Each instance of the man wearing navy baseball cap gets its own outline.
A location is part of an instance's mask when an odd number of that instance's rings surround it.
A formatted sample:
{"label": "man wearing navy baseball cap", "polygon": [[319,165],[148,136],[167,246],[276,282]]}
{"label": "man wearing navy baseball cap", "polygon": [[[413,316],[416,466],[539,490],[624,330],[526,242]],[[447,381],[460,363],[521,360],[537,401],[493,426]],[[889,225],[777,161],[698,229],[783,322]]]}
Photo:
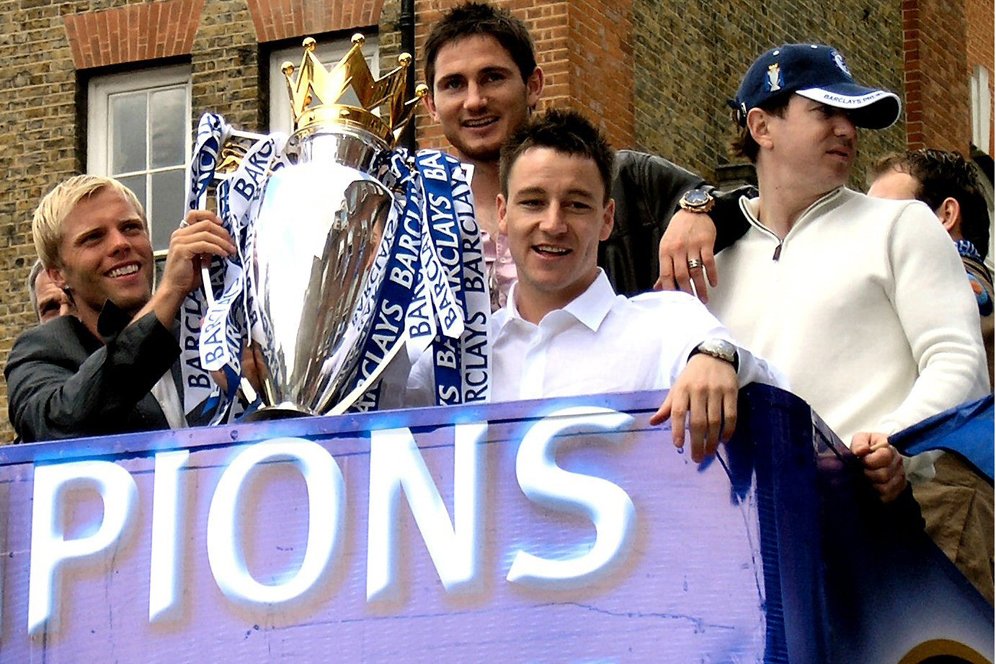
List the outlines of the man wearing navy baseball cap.
{"label": "man wearing navy baseball cap", "polygon": [[[889,91],[857,85],[841,54],[829,46],[810,44],[790,44],[771,49],[758,58],[745,75],[735,99],[729,102],[739,127],[745,128],[750,110],[757,108],[776,113],[786,109],[792,96],[797,95],[826,106],[843,110],[856,128],[882,129],[891,126],[900,116],[901,104],[898,96]],[[664,266],[696,265],[703,267],[709,278],[696,275],[694,293],[704,302],[708,302],[707,285],[717,286],[718,278],[713,252],[717,236],[716,227],[712,219],[691,218],[675,217],[665,230],[659,251],[659,265]],[[757,145],[746,131],[734,145],[734,153],[756,161]],[[723,230],[725,239],[719,246],[726,246],[748,228],[738,220],[724,220]],[[692,293],[687,277],[673,279],[663,274],[655,286],[667,290],[675,286]],[[854,150],[846,160],[838,165],[849,174]],[[846,175],[839,184],[846,182]]]}
{"label": "man wearing navy baseball cap", "polygon": [[749,109],[769,106],[772,102],[793,93],[816,102],[846,110],[855,126],[873,129],[884,129],[894,124],[900,115],[901,103],[897,95],[889,91],[861,86],[855,82],[841,54],[835,49],[824,45],[791,44],[769,50],[756,60],[743,79],[734,102],[738,123],[744,127]]}
{"label": "man wearing navy baseball cap", "polygon": [[907,482],[933,475],[932,459],[918,457],[906,470],[887,436],[936,413],[989,392],[978,323],[972,323],[974,302],[956,251],[930,210],[920,202],[873,199],[846,188],[857,151],[857,128],[883,129],[899,118],[901,102],[893,92],[857,85],[839,51],[824,45],[790,44],[766,51],[749,68],[731,105],[739,130],[732,149],[757,165],[759,197],[741,199],[741,207],[749,226],[745,236],[715,258],[722,282],[714,289],[708,306],[742,343],[784,372],[794,392],[804,398],[865,464],[865,473],[886,502],[906,491]]}

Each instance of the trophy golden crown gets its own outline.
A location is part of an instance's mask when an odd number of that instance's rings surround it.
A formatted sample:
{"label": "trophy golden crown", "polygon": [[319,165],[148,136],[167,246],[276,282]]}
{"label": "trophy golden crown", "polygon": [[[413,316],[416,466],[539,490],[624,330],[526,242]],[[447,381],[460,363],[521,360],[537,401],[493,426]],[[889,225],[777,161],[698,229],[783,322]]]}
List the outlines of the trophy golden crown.
{"label": "trophy golden crown", "polygon": [[[352,37],[352,46],[343,58],[329,70],[315,56],[316,41],[309,37],[303,41],[305,52],[295,81],[293,76],[297,68],[290,62],[283,63],[281,68],[286,78],[295,122],[294,129],[300,131],[320,126],[339,125],[364,130],[373,134],[393,148],[414,113],[419,99],[427,94],[428,88],[423,84],[416,87],[416,98],[405,100],[405,90],[412,56],[403,52],[398,58],[399,66],[380,78],[374,77],[362,53],[365,38],[359,33]],[[342,103],[343,98],[351,89],[354,93],[359,105]]]}

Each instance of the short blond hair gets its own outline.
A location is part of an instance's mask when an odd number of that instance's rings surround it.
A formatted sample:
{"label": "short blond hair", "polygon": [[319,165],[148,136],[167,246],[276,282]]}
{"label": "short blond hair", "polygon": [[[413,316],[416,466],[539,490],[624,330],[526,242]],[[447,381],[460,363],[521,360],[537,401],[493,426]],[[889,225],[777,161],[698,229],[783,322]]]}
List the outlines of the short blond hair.
{"label": "short blond hair", "polygon": [[59,248],[62,238],[62,228],[66,218],[80,201],[93,195],[106,187],[113,189],[132,205],[138,213],[147,231],[148,226],[143,207],[134,193],[118,181],[108,177],[84,174],[71,177],[59,184],[43,197],[34,213],[32,223],[32,235],[37,254],[45,268],[60,267]]}

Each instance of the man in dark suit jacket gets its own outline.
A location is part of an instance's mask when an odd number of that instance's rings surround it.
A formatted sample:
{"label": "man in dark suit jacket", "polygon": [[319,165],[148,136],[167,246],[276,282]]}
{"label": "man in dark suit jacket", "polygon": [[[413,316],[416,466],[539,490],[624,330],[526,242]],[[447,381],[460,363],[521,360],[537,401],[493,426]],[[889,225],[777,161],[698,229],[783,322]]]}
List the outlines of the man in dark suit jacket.
{"label": "man in dark suit jacket", "polygon": [[84,175],[67,179],[43,198],[33,218],[33,236],[37,252],[54,284],[72,294],[79,318],[64,317],[24,332],[15,343],[4,371],[8,384],[9,420],[25,442],[186,426],[182,404],[182,390],[169,371],[181,351],[171,330],[185,296],[200,285],[200,265],[204,256],[228,256],[237,250],[215,214],[205,211],[193,211],[172,237],[160,287],[152,294],[154,259],[143,208],[133,193],[113,179]]}

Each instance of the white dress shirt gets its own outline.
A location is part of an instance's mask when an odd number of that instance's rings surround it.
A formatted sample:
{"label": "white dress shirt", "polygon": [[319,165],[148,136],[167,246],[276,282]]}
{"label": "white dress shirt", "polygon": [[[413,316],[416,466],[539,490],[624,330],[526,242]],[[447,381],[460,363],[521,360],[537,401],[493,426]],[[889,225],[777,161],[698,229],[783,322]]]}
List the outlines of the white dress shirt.
{"label": "white dress shirt", "polygon": [[[493,363],[492,402],[670,388],[684,367],[694,348],[705,339],[718,338],[735,343],[727,329],[695,298],[682,292],[650,292],[629,299],[614,292],[605,274],[600,270],[597,278],[585,292],[562,309],[550,312],[536,325],[522,319],[515,305],[515,285],[511,290],[507,305],[493,315],[490,326]],[[754,381],[783,385],[783,381],[763,362],[741,347],[739,354],[738,380],[741,386]]]}
{"label": "white dress shirt", "polygon": [[171,369],[167,371],[153,387],[150,391],[159,404],[171,429],[175,430],[184,428],[188,426],[179,394],[173,379]]}

